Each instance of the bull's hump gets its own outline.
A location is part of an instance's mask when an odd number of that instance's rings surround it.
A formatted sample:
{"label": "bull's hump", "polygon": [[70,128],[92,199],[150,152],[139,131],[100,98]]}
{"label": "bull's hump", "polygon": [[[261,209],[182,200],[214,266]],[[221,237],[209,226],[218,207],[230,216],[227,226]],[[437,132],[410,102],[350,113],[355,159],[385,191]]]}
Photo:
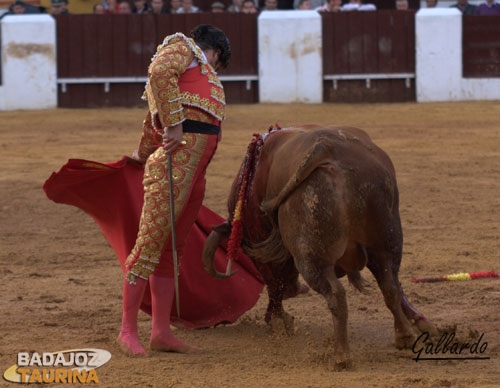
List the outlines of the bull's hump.
{"label": "bull's hump", "polygon": [[346,126],[321,126],[314,124],[306,124],[306,125],[286,127],[271,133],[280,134],[284,136],[292,136],[296,135],[301,136],[310,136],[312,133],[319,136],[322,135],[332,135],[344,141],[359,141],[363,143],[371,143],[371,140],[368,134],[363,130],[359,128]]}
{"label": "bull's hump", "polygon": [[309,124],[305,125],[288,127],[271,132],[264,142],[264,158],[272,165],[272,161],[281,160],[281,166],[283,163],[283,159],[287,161],[288,168],[294,169],[293,165],[295,161],[304,159],[311,151],[317,152],[324,147],[328,149],[328,153],[329,159],[350,160],[360,158],[371,158],[380,159],[378,148],[372,141],[368,134],[361,129],[355,127],[343,126],[322,126]]}

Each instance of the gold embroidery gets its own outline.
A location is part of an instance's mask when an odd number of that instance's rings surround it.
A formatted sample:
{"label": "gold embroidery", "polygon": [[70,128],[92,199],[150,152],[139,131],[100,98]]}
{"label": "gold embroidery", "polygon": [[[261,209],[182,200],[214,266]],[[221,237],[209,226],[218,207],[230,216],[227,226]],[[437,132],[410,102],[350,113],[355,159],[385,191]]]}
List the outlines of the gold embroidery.
{"label": "gold embroidery", "polygon": [[[185,71],[195,56],[194,52],[189,50],[189,43],[178,36],[171,38],[167,37],[163,45],[160,46],[151,63],[148,70],[149,79],[146,85],[146,94],[151,113],[157,113],[163,126],[170,126],[175,125],[184,120],[180,96],[180,91],[177,84],[179,75]],[[171,115],[171,112],[177,112],[177,115]],[[165,44],[170,42],[170,46]]]}
{"label": "gold embroidery", "polygon": [[174,163],[177,164],[181,165],[186,164],[189,160],[190,155],[189,154],[186,150],[182,149],[175,153],[174,158]]}
{"label": "gold embroidery", "polygon": [[184,171],[182,169],[178,168],[173,168],[172,175],[173,180],[174,184],[179,184],[183,182],[186,177],[186,175]]}
{"label": "gold embroidery", "polygon": [[214,87],[213,86],[210,90],[211,96],[216,100],[222,103],[225,103],[225,96],[224,91],[225,90]]}
{"label": "gold embroidery", "polygon": [[[171,126],[181,123],[185,118],[186,112],[182,112],[182,105],[192,106],[207,112],[221,122],[225,117],[225,99],[223,87],[215,71],[206,61],[201,50],[193,40],[180,33],[176,33],[165,38],[162,44],[158,46],[148,70],[149,78],[142,98],[148,101],[151,114],[157,114],[162,126]],[[199,62],[201,73],[208,77],[208,82],[215,87],[209,91],[215,102],[200,98],[198,94],[185,92],[181,93],[177,84],[178,78],[187,68],[195,57]]]}
{"label": "gold embroidery", "polygon": [[[138,234],[135,246],[127,259],[127,278],[131,283],[135,282],[136,277],[147,278],[154,270],[156,265],[159,261],[163,247],[170,233],[170,197],[167,169],[167,156],[163,148],[158,148],[147,160],[144,176],[145,197]],[[177,219],[187,200],[193,180],[207,144],[208,135],[188,133],[183,136],[187,144],[172,155],[175,207],[175,218]]]}
{"label": "gold embroidery", "polygon": [[221,89],[223,89],[223,86],[218,77],[216,73],[212,72],[209,72],[207,75],[209,79],[209,82],[215,85]]}
{"label": "gold embroidery", "polygon": [[217,105],[216,103],[205,98],[201,98],[198,94],[191,94],[187,92],[182,92],[182,98],[183,104],[195,107],[204,111],[212,115],[217,119],[221,121],[225,118],[225,105]]}

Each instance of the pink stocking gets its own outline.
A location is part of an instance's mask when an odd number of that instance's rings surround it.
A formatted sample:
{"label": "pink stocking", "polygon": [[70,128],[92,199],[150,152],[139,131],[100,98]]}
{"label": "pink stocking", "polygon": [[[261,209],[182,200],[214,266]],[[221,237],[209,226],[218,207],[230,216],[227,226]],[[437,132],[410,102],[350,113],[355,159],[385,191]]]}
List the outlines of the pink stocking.
{"label": "pink stocking", "polygon": [[129,356],[145,356],[146,352],[140,342],[138,337],[137,322],[139,309],[142,301],[147,283],[147,281],[138,277],[136,280],[136,284],[130,284],[127,279],[124,279],[123,286],[122,319],[122,324],[120,333],[118,338],[118,342],[122,351]]}
{"label": "pink stocking", "polygon": [[173,278],[163,277],[154,274],[149,277],[152,300],[152,328],[150,344],[151,349],[159,351],[185,353],[190,353],[199,349],[188,345],[176,338],[173,334],[170,327],[170,317],[174,296],[174,282]]}

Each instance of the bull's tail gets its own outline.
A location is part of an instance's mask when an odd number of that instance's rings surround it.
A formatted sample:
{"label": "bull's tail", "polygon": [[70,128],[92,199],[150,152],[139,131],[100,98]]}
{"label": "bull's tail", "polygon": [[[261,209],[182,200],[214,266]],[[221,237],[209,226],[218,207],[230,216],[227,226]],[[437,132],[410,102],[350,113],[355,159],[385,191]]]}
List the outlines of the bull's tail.
{"label": "bull's tail", "polygon": [[279,207],[294,190],[316,169],[321,165],[325,163],[325,160],[331,157],[332,144],[327,136],[318,136],[315,143],[309,149],[305,157],[299,165],[295,173],[291,177],[277,196],[273,198],[265,200],[260,204],[261,210],[265,213],[270,214],[277,210]]}

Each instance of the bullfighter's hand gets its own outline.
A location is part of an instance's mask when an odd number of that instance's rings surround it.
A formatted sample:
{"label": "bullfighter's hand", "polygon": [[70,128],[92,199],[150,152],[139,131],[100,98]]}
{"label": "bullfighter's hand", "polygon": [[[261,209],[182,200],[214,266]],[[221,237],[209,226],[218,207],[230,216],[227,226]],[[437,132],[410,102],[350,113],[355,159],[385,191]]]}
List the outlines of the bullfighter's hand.
{"label": "bullfighter's hand", "polygon": [[133,256],[129,256],[126,260],[124,264],[127,269],[131,269],[130,268],[132,265],[134,261],[134,257]]}
{"label": "bullfighter's hand", "polygon": [[134,150],[130,157],[126,155],[124,156],[128,161],[128,162],[137,164],[142,165],[146,162],[145,161],[141,159],[138,153],[138,150]]}
{"label": "bullfighter's hand", "polygon": [[131,153],[133,154],[129,157],[126,157],[131,161],[140,164],[144,164],[145,162],[145,160],[141,159],[141,157],[139,155],[138,150],[135,150]]}
{"label": "bullfighter's hand", "polygon": [[183,140],[183,133],[182,124],[180,124],[170,127],[164,127],[163,140],[164,144],[163,147],[168,155],[176,151],[176,149],[185,144],[187,144]]}

